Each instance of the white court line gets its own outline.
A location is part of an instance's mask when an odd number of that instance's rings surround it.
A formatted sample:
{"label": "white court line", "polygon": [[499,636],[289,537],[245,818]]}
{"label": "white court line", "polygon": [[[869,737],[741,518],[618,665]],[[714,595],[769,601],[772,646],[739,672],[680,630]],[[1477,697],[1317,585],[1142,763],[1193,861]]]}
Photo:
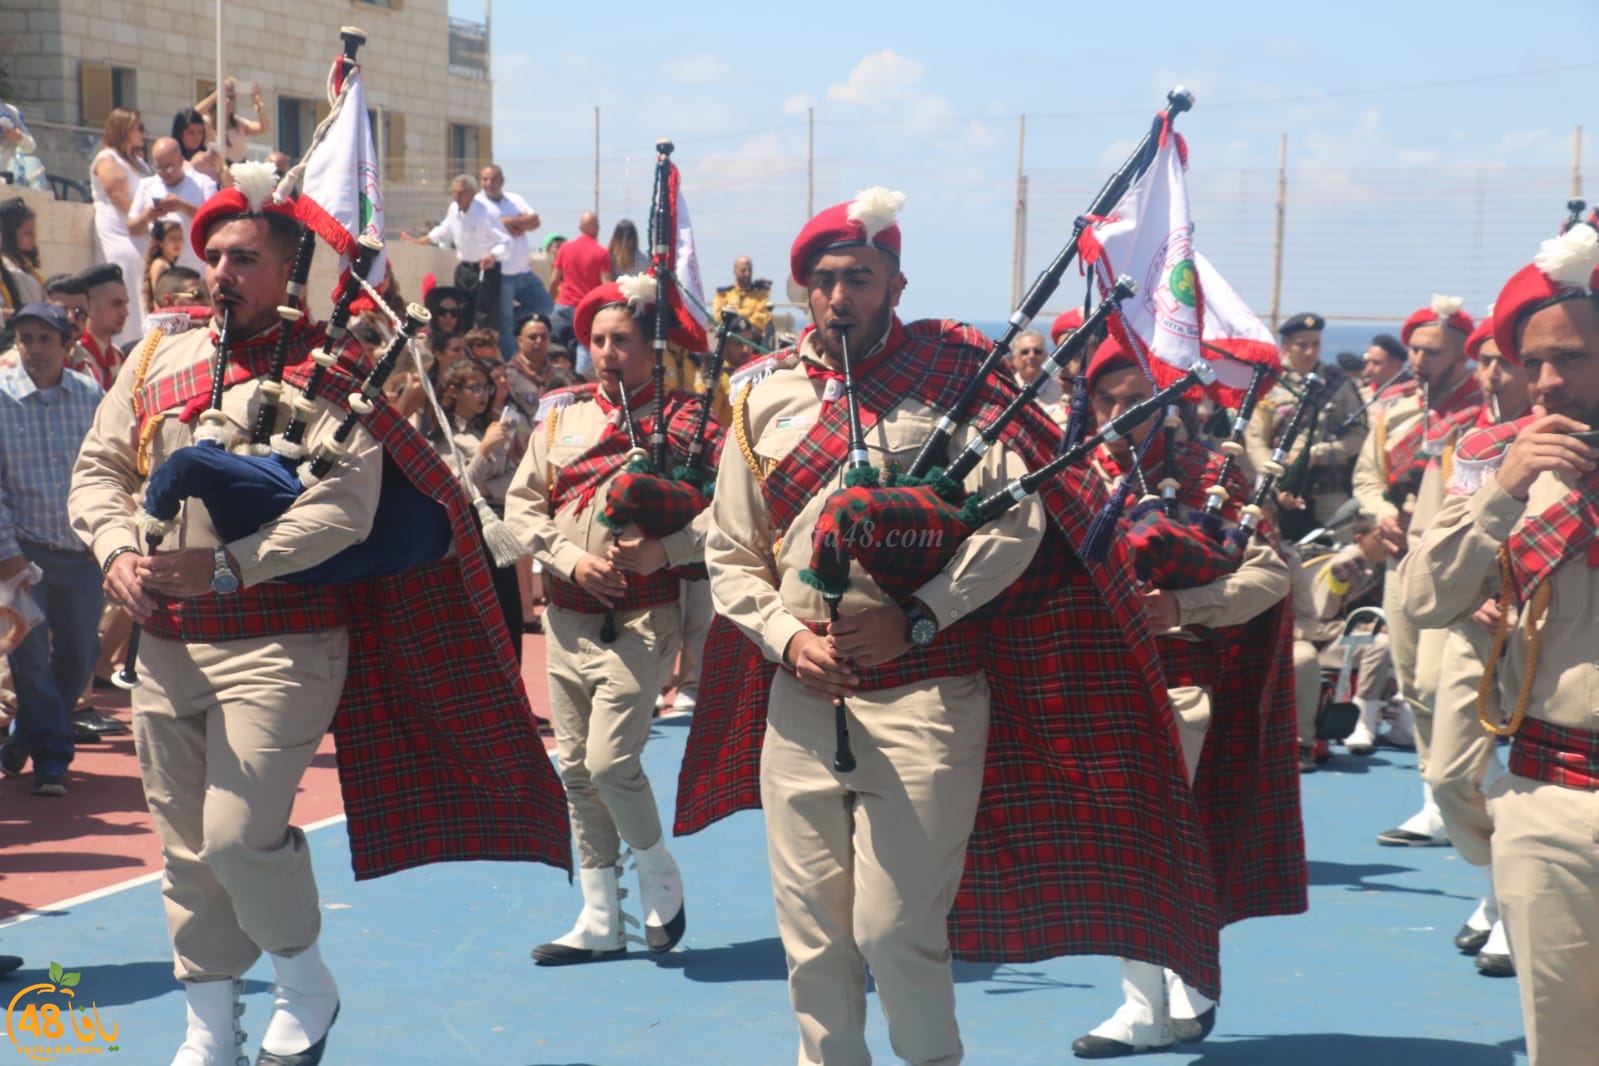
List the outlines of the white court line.
{"label": "white court line", "polygon": [[[98,899],[160,880],[163,875],[161,871],[155,871],[35,909],[23,912],[0,922],[0,931],[39,917],[54,916]],[[346,815],[340,813],[306,825],[302,829],[308,833],[345,821]]]}
{"label": "white court line", "polygon": [[[162,871],[156,871],[22,913],[0,921],[0,930],[43,916],[53,916],[77,906],[161,879]],[[346,820],[346,814],[340,813],[302,827],[305,832],[310,833]],[[558,754],[551,750],[548,754],[553,762]]]}

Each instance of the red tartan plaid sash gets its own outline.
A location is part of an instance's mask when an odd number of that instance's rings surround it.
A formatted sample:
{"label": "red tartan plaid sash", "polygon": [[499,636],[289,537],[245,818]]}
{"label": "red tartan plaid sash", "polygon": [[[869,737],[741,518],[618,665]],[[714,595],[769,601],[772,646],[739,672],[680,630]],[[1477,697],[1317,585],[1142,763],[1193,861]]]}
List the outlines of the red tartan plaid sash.
{"label": "red tartan plaid sash", "polygon": [[[631,445],[624,426],[605,433],[601,439],[579,456],[563,465],[557,472],[550,494],[552,514],[575,497],[585,508],[602,486],[622,471]],[[674,390],[665,398],[664,409],[667,422],[668,466],[686,460],[698,411],[697,399],[688,393]],[[641,405],[635,412],[635,425],[639,440],[644,443],[653,431],[652,405]],[[573,388],[574,404],[593,399],[599,386],[588,384]],[[713,444],[718,439],[716,433],[708,431]],[[714,464],[717,456],[713,452],[707,461]]]}
{"label": "red tartan plaid sash", "polygon": [[1459,387],[1436,408],[1424,411],[1421,417],[1411,422],[1397,439],[1391,438],[1387,441],[1385,480],[1391,490],[1398,490],[1417,465],[1425,466],[1427,458],[1438,453],[1429,447],[1435,440],[1439,446],[1449,433],[1473,420],[1483,399],[1474,377],[1468,374]]}
{"label": "red tartan plaid sash", "polygon": [[[1177,499],[1182,506],[1195,510],[1204,509],[1208,499],[1206,489],[1219,478],[1225,457],[1191,441],[1177,441],[1172,456],[1172,474],[1180,483]],[[1222,508],[1221,515],[1225,521],[1236,523],[1242,502],[1248,493],[1248,486],[1235,467],[1228,479],[1229,496]],[[1151,492],[1158,492],[1157,485],[1167,475],[1163,440],[1152,445],[1143,465],[1144,478]],[[1126,471],[1107,449],[1101,448],[1096,454],[1097,461],[1111,477],[1120,478]],[[1126,487],[1128,504],[1137,503],[1142,492],[1134,478]]]}
{"label": "red tartan plaid sash", "polygon": [[1533,593],[1559,566],[1585,553],[1589,566],[1599,566],[1599,487],[1599,471],[1591,472],[1559,501],[1538,515],[1526,517],[1506,541],[1505,548],[1518,589],[1524,602],[1529,600]]}
{"label": "red tartan plaid sash", "polygon": [[1560,726],[1537,718],[1526,717],[1513,741],[1508,766],[1510,772],[1533,779],[1566,787],[1591,791],[1599,789],[1599,732]]}
{"label": "red tartan plaid sash", "polygon": [[345,626],[351,617],[347,586],[300,586],[268,582],[228,595],[207,594],[191,599],[175,599],[156,594],[156,608],[144,625],[151,634],[174,641],[207,643],[329,630]]}
{"label": "red tartan plaid sash", "polygon": [[[668,567],[649,575],[629,574],[627,592],[614,608],[616,612],[644,609],[677,602],[680,590],[679,575]],[[603,614],[608,609],[580,586],[553,574],[553,579],[550,584],[552,602],[563,609],[582,614]]]}
{"label": "red tartan plaid sash", "polygon": [[[212,389],[213,360],[208,357],[186,368],[144,385],[140,392],[136,409],[141,412],[141,425],[155,415],[186,407],[198,400],[208,397]],[[278,327],[243,343],[230,346],[228,365],[224,374],[224,389],[266,374],[270,370],[277,344]],[[319,325],[302,324],[296,327],[296,336],[291,337],[290,360],[298,365],[309,361],[311,351],[325,339],[325,330]]]}
{"label": "red tartan plaid sash", "polygon": [[1456,461],[1483,462],[1499,459],[1523,429],[1536,418],[1529,413],[1513,421],[1490,425],[1468,431],[1457,444]]}

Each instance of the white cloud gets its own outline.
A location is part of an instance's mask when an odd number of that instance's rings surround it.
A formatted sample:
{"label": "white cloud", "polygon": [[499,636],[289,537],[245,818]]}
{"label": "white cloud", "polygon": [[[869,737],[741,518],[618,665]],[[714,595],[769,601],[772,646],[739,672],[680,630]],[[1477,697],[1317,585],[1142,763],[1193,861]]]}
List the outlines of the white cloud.
{"label": "white cloud", "polygon": [[915,121],[943,120],[954,117],[953,108],[945,97],[922,87],[925,67],[919,62],[889,49],[867,55],[856,64],[845,82],[829,85],[826,97],[831,102],[857,105],[880,113]]}
{"label": "white cloud", "polygon": [[795,117],[805,115],[809,109],[815,106],[815,99],[807,93],[797,93],[789,96],[782,102],[781,109],[784,114]]}

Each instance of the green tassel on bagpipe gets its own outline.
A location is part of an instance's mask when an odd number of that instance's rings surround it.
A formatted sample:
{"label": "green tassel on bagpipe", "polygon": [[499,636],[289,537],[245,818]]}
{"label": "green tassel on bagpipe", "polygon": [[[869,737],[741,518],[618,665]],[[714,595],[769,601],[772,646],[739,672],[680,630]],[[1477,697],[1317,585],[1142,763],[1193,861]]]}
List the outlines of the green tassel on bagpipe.
{"label": "green tassel on bagpipe", "polygon": [[708,501],[713,498],[715,485],[714,481],[702,485],[696,483],[695,477],[697,473],[697,469],[686,465],[678,465],[673,472],[673,479],[694,485]]}
{"label": "green tassel on bagpipe", "polygon": [[846,473],[844,484],[846,488],[862,487],[875,489],[880,487],[880,473],[876,467],[869,466],[851,467]]}
{"label": "green tassel on bagpipe", "polygon": [[804,584],[817,590],[828,600],[840,600],[850,586],[850,580],[846,577],[836,583],[823,577],[810,568],[803,568],[800,573],[800,579]]}
{"label": "green tassel on bagpipe", "polygon": [[967,498],[967,493],[961,484],[948,477],[944,467],[932,467],[923,477],[914,477],[893,471],[888,475],[886,487],[893,488],[925,486],[932,489],[936,495],[952,505],[963,503]]}
{"label": "green tassel on bagpipe", "polygon": [[654,474],[654,467],[650,460],[646,457],[640,457],[632,460],[625,465],[623,472],[631,474]]}

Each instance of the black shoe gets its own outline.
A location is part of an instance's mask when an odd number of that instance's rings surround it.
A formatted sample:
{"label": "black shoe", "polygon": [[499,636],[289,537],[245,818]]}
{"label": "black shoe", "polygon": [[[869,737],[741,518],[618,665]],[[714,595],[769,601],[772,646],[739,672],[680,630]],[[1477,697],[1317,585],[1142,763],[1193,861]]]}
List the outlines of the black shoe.
{"label": "black shoe", "polygon": [[1315,773],[1319,767],[1314,755],[1314,749],[1310,747],[1300,747],[1298,761],[1298,769],[1301,774]]}
{"label": "black shoe", "polygon": [[67,788],[64,782],[65,771],[43,771],[35,770],[33,777],[33,783],[30,791],[32,795],[53,797],[67,795]]}
{"label": "black shoe", "polygon": [[645,925],[645,937],[648,950],[652,952],[669,952],[682,938],[686,929],[686,907],[681,905],[676,915],[663,926]]}
{"label": "black shoe", "polygon": [[329,1030],[315,1043],[303,1051],[294,1053],[282,1054],[269,1052],[263,1049],[259,1052],[255,1066],[317,1066],[321,1062],[326,1049],[327,1037],[338,1017],[340,1006],[336,1005],[334,1013],[329,1023]]}
{"label": "black shoe", "polygon": [[1100,1059],[1124,1057],[1148,1051],[1158,1051],[1168,1049],[1171,1044],[1153,1045],[1141,1047],[1090,1033],[1075,1040],[1071,1046],[1075,1057],[1089,1059]]}
{"label": "black shoe", "polygon": [[1373,745],[1367,744],[1352,744],[1346,746],[1348,753],[1352,755],[1364,757],[1373,755],[1375,749]]}
{"label": "black shoe", "polygon": [[72,712],[71,720],[75,741],[90,743],[99,742],[110,736],[125,735],[131,732],[127,724],[116,718],[102,713],[91,707]]}
{"label": "black shoe", "polygon": [[1376,839],[1379,845],[1388,846],[1422,847],[1449,846],[1450,842],[1446,837],[1434,837],[1401,828],[1394,828],[1378,834]]}
{"label": "black shoe", "polygon": [[28,756],[9,743],[0,744],[0,771],[9,776],[22,774],[27,766]]}
{"label": "black shoe", "polygon": [[1216,1019],[1216,1008],[1214,1005],[1195,1018],[1182,1018],[1172,1017],[1171,1022],[1173,1035],[1177,1042],[1183,1044],[1197,1043],[1204,1040],[1213,1030]]}
{"label": "black shoe", "polygon": [[534,947],[530,954],[536,964],[546,966],[563,966],[610,960],[624,957],[626,953],[626,946],[608,951],[576,948],[552,942]]}
{"label": "black shoe", "polygon": [[22,957],[10,955],[0,955],[0,978],[18,969],[25,963]]}
{"label": "black shoe", "polygon": [[1500,954],[1478,953],[1475,960],[1475,965],[1481,975],[1493,977],[1514,977],[1516,973],[1512,958],[1507,954]]}
{"label": "black shoe", "polygon": [[1476,929],[1468,924],[1461,927],[1454,938],[1454,944],[1464,955],[1477,955],[1488,940],[1492,929]]}

